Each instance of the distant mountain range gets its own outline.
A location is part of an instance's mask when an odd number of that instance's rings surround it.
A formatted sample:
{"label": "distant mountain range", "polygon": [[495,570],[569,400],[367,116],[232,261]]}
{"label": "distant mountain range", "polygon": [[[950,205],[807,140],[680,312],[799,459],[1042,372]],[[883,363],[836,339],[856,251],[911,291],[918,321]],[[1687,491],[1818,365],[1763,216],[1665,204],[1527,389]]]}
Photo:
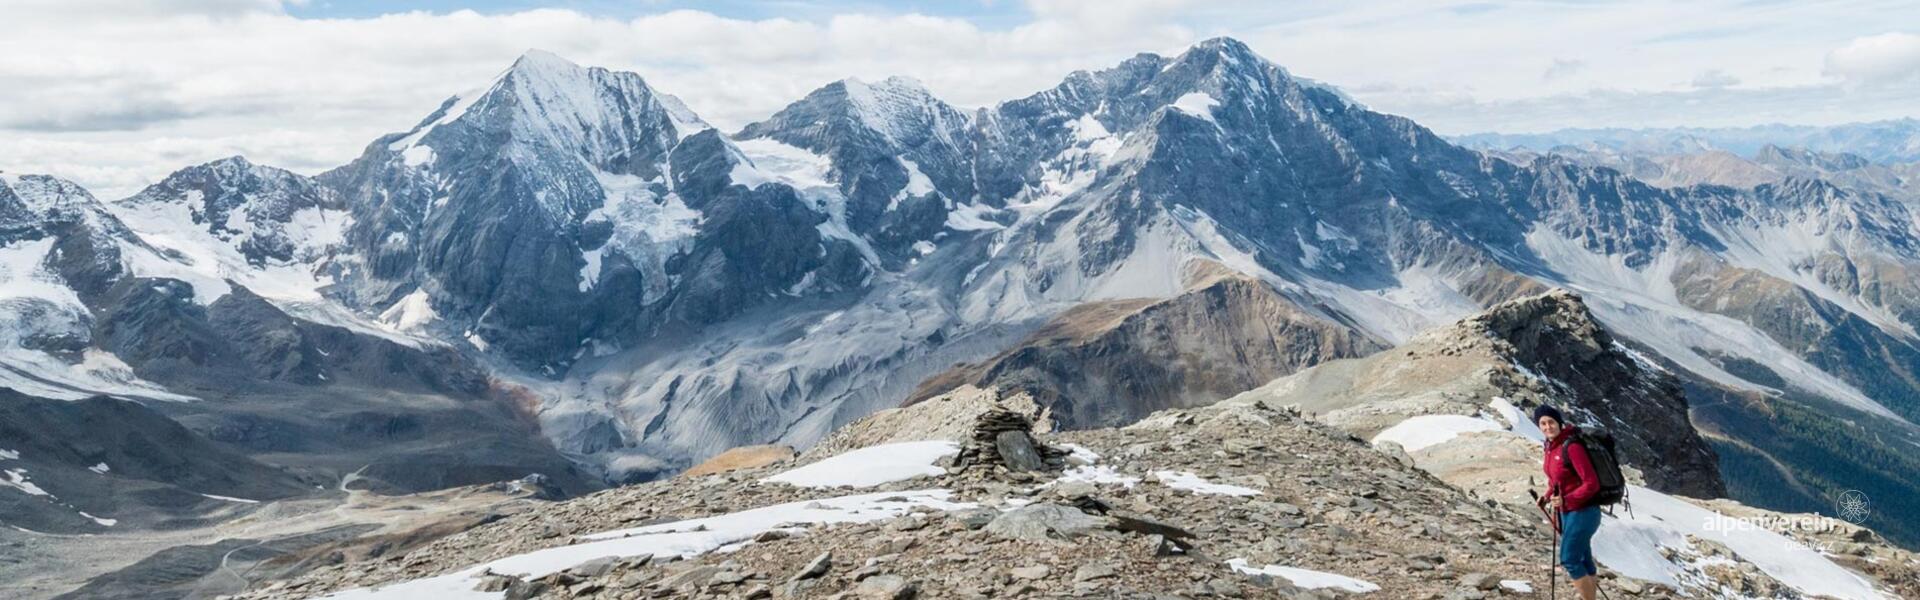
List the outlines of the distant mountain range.
{"label": "distant mountain range", "polygon": [[[1827,151],[1882,166],[1916,158],[1915,121],[1802,131],[1780,141],[1778,169],[1717,185],[1668,185],[1629,163],[1511,150],[1518,138],[1471,136],[1460,146],[1404,118],[1374,113],[1221,37],[1171,57],[1144,54],[1027,97],[962,111],[908,79],[834,81],[740,132],[721,132],[638,75],[581,66],[531,51],[481,88],[449,98],[410,129],[376,139],[353,162],[311,178],[235,158],[187,168],[129,199],[102,202],[73,184],[43,175],[0,175],[0,382],[25,394],[69,400],[102,394],[141,399],[200,434],[317,475],[363,474],[383,489],[412,490],[553,472],[567,489],[662,477],[736,445],[813,443],[838,425],[963,383],[1029,391],[1075,426],[1113,425],[1152,411],[1215,401],[1324,361],[1371,354],[1499,302],[1562,287],[1577,291],[1626,354],[1678,373],[1734,495],[1778,508],[1817,510],[1838,490],[1859,489],[1896,503],[1920,497],[1920,428],[1920,230],[1912,204],[1880,185],[1834,175]],[[1628,157],[1639,144],[1748,153],[1739,133],[1691,130],[1583,138]],[[1877,526],[1911,541],[1920,535],[1891,508]]]}
{"label": "distant mountain range", "polygon": [[1453,137],[1454,142],[1470,148],[1489,150],[1533,149],[1546,150],[1562,147],[1594,147],[1639,154],[1690,154],[1716,150],[1752,157],[1768,146],[1787,147],[1816,152],[1852,154],[1877,163],[1899,163],[1920,161],[1920,119],[1901,119],[1829,126],[1771,125],[1719,128],[1567,129],[1535,134],[1480,133]]}

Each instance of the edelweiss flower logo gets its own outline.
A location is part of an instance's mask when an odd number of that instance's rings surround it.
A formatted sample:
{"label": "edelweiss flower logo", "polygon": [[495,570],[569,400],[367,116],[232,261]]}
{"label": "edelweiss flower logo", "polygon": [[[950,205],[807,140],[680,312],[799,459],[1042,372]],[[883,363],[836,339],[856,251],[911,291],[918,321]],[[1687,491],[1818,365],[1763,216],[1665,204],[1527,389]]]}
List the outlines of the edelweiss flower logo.
{"label": "edelweiss flower logo", "polygon": [[1857,490],[1848,490],[1837,496],[1836,507],[1842,519],[1857,524],[1865,520],[1869,516],[1870,506],[1868,498],[1864,493]]}

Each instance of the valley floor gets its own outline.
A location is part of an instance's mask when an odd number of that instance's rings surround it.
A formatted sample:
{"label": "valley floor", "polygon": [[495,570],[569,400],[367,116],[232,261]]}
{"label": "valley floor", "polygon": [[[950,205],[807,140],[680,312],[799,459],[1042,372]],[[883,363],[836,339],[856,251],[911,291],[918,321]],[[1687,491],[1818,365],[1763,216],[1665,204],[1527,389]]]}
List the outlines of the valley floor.
{"label": "valley floor", "polygon": [[349,479],[336,488],[309,497],[254,504],[236,502],[232,513],[207,519],[210,525],[169,530],[144,530],[128,534],[66,535],[37,532],[17,527],[0,528],[0,555],[20,558],[0,561],[0,597],[25,600],[105,598],[177,597],[208,598],[239,592],[275,572],[276,566],[261,563],[325,544],[353,545],[352,540],[406,532],[472,516],[513,512],[532,506],[517,492],[495,485],[402,496],[386,496],[351,488]]}

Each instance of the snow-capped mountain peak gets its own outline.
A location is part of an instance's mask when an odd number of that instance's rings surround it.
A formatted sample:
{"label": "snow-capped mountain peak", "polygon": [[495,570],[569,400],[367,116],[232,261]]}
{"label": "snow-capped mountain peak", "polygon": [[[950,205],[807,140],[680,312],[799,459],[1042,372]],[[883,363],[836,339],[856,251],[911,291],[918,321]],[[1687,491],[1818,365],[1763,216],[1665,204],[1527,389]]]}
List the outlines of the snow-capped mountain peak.
{"label": "snow-capped mountain peak", "polygon": [[1270,61],[1256,53],[1244,43],[1231,37],[1215,37],[1194,44],[1174,59],[1175,63],[1204,61],[1208,63],[1220,62],[1233,67],[1240,67],[1262,69],[1275,66]]}
{"label": "snow-capped mountain peak", "polygon": [[[627,145],[642,144],[665,146],[710,127],[677,98],[655,90],[635,73],[582,66],[545,50],[528,50],[484,89],[452,97],[414,128],[388,144],[389,150],[403,153],[409,166],[432,161],[433,153],[405,153],[423,142],[430,146],[436,131],[454,122],[485,131],[505,128],[515,143],[534,143],[565,151],[576,151],[597,162],[621,155]],[[444,134],[457,139],[461,134]]]}
{"label": "snow-capped mountain peak", "polygon": [[585,67],[552,52],[536,48],[530,48],[517,58],[508,69],[509,73],[518,72],[541,71],[558,72],[575,72],[584,71]]}
{"label": "snow-capped mountain peak", "polygon": [[[220,253],[237,252],[238,256],[225,257],[241,261],[228,266],[233,269],[314,262],[325,256],[339,244],[349,219],[339,194],[307,177],[278,168],[256,164],[239,155],[181,169],[112,207],[118,216],[146,234],[160,234],[165,243],[183,243],[195,239],[194,248],[177,249],[192,255],[214,251],[206,246],[222,246]],[[215,274],[218,278],[239,275]]]}
{"label": "snow-capped mountain peak", "polygon": [[655,91],[637,74],[577,65],[548,52],[532,50],[518,59],[490,94],[488,99],[515,107],[512,116],[521,133],[540,137],[559,148],[573,148],[618,150],[621,144],[652,133],[644,128],[659,127],[675,141],[709,127],[674,97]]}
{"label": "snow-capped mountain peak", "polygon": [[787,143],[817,151],[827,150],[827,140],[813,138],[844,137],[838,130],[849,126],[858,131],[855,135],[877,137],[872,142],[898,152],[933,143],[951,147],[959,146],[962,131],[971,124],[971,116],[937,97],[918,80],[902,76],[891,76],[875,83],[856,78],[841,79],[821,87],[762,122],[749,125],[739,134],[740,138],[777,137]]}
{"label": "snow-capped mountain peak", "polygon": [[1238,87],[1249,93],[1266,93],[1271,85],[1295,84],[1301,87],[1328,92],[1351,107],[1362,107],[1358,102],[1334,86],[1309,78],[1293,74],[1284,67],[1265,58],[1237,39],[1226,37],[1217,37],[1197,43],[1167,63],[1162,72],[1176,71],[1183,68],[1206,74],[1212,86]]}
{"label": "snow-capped mountain peak", "polygon": [[901,76],[893,76],[876,83],[868,83],[857,78],[849,78],[836,83],[845,95],[847,110],[867,126],[896,144],[913,136],[917,129],[923,129],[939,135],[949,131],[951,126],[965,124],[944,122],[953,119],[956,112],[951,106],[937,98],[918,80]]}

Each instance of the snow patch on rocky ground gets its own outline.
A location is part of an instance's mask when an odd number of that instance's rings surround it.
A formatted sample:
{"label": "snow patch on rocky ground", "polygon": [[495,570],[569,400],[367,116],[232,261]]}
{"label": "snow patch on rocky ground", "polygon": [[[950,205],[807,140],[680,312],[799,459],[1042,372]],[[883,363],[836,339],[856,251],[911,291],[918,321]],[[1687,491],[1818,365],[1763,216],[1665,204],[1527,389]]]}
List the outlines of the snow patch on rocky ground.
{"label": "snow patch on rocky ground", "polygon": [[440,600],[491,600],[503,597],[505,592],[475,592],[481,574],[489,572],[536,578],[594,560],[612,557],[663,556],[691,557],[751,541],[754,536],[767,531],[795,529],[813,525],[869,522],[900,517],[918,506],[946,511],[976,508],[975,504],[949,501],[950,492],[941,488],[899,492],[886,492],[793,502],[715,516],[629,529],[616,530],[584,536],[586,542],[536,551],[495,560],[453,573],[376,588],[355,589],[327,596],[336,600],[414,600],[424,598]]}
{"label": "snow patch on rocky ground", "polygon": [[39,496],[51,496],[48,492],[31,482],[26,469],[17,468],[0,471],[0,474],[4,474],[4,479],[0,479],[0,487],[10,487],[30,495]]}
{"label": "snow patch on rocky ground", "polygon": [[1392,442],[1398,444],[1408,452],[1415,452],[1450,440],[1461,434],[1476,431],[1490,431],[1506,429],[1499,424],[1484,418],[1459,415],[1422,415],[1409,418],[1382,431],[1373,438],[1372,443]]}
{"label": "snow patch on rocky ground", "polygon": [[939,459],[959,453],[959,446],[955,442],[940,440],[886,444],[857,449],[768,477],[762,480],[811,488],[847,487],[864,488],[925,476],[935,476],[947,473],[945,469],[934,464]]}
{"label": "snow patch on rocky ground", "polygon": [[1106,465],[1089,465],[1073,467],[1067,470],[1055,482],[1082,482],[1096,484],[1120,485],[1127,488],[1131,488],[1140,482],[1142,478],[1123,475],[1117,471],[1114,467]]}
{"label": "snow patch on rocky ground", "polygon": [[1098,461],[1101,457],[1099,453],[1078,444],[1065,443],[1061,443],[1056,446],[1066,450],[1070,453],[1069,460],[1084,465],[1091,465]]}
{"label": "snow patch on rocky ground", "polygon": [[[1868,580],[1838,565],[1819,552],[1778,533],[1758,527],[1722,527],[1735,519],[1669,495],[1639,486],[1629,486],[1632,511],[1616,510],[1616,515],[1605,516],[1593,543],[1596,560],[1610,569],[1633,578],[1679,586],[1684,581],[1699,581],[1705,577],[1700,569],[1719,559],[1703,555],[1692,539],[1718,542],[1771,577],[1808,595],[1824,595],[1839,598],[1873,600],[1891,597],[1876,591]],[[1661,549],[1675,550],[1683,562],[1679,563],[1665,559]]]}
{"label": "snow patch on rocky ground", "polygon": [[1331,588],[1354,593],[1366,593],[1380,590],[1379,586],[1373,583],[1337,574],[1277,565],[1268,565],[1257,568],[1251,567],[1246,560],[1237,558],[1227,561],[1235,571],[1252,575],[1263,575],[1284,578],[1294,586],[1307,589]]}
{"label": "snow patch on rocky ground", "polygon": [[1262,494],[1260,490],[1242,486],[1212,482],[1189,471],[1154,471],[1153,476],[1160,482],[1172,488],[1189,491],[1197,494],[1239,496],[1253,496]]}
{"label": "snow patch on rocky ground", "polygon": [[1544,434],[1528,414],[1522,411],[1505,398],[1495,397],[1490,401],[1489,406],[1510,424],[1507,427],[1508,431],[1518,434],[1534,442],[1544,443],[1545,439]]}

